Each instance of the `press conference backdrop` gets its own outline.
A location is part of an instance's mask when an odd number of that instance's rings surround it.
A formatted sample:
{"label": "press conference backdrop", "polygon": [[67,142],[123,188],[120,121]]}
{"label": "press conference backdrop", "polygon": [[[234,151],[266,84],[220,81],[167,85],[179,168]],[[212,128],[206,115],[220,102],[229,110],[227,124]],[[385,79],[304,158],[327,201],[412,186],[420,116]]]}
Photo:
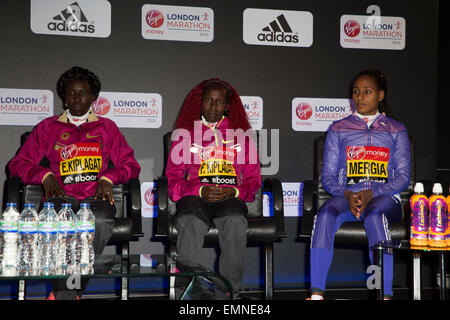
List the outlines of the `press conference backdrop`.
{"label": "press conference backdrop", "polygon": [[[172,129],[179,109],[189,90],[204,79],[218,77],[231,83],[240,94],[253,127],[258,130],[266,130],[275,141],[272,145],[266,175],[279,177],[285,189],[287,211],[286,226],[288,237],[275,245],[275,288],[307,288],[309,284],[309,243],[298,240],[301,209],[302,181],[313,176],[313,140],[324,132],[332,121],[340,119],[352,111],[347,91],[350,80],[360,71],[370,68],[382,70],[388,81],[387,101],[397,119],[403,122],[416,142],[416,166],[418,179],[434,179],[437,153],[435,125],[437,113],[438,1],[363,1],[357,0],[335,1],[249,1],[190,1],[46,0],[16,1],[1,0],[0,5],[0,97],[1,101],[0,130],[0,166],[5,167],[19,147],[20,135],[45,117],[62,113],[62,104],[55,89],[58,76],[73,65],[83,66],[95,72],[102,81],[102,92],[94,107],[97,114],[113,119],[121,129],[141,166],[142,202],[148,209],[144,211],[143,225],[145,237],[131,244],[131,254],[164,253],[164,244],[153,238],[155,221],[150,191],[155,178],[162,174],[163,164],[162,135]],[[358,249],[336,249],[328,285],[364,285],[368,252]],[[247,261],[243,287],[252,289],[261,287],[263,271],[260,248],[246,248]],[[399,258],[396,263],[396,286],[406,286],[405,259]],[[165,286],[162,282],[155,285],[133,279],[130,286],[136,290],[159,289]],[[216,249],[206,248],[203,264],[215,267]],[[92,281],[87,291],[109,290],[108,284]],[[44,292],[45,288],[35,283],[35,292]],[[115,247],[107,247],[106,253],[114,253]],[[279,147],[279,160],[274,154]],[[3,170],[0,178],[7,179]]]}

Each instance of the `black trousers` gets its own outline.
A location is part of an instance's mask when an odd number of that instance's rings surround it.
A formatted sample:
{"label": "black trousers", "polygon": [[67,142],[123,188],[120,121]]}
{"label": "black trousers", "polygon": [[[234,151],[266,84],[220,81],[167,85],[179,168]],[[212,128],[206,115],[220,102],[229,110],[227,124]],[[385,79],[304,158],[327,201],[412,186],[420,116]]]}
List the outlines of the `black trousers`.
{"label": "black trousers", "polygon": [[[200,262],[204,238],[211,226],[217,227],[219,234],[219,245],[221,250],[219,258],[219,273],[229,281],[235,294],[239,292],[239,288],[244,274],[245,249],[247,241],[246,232],[248,223],[246,218],[248,210],[245,202],[237,198],[230,198],[217,202],[208,202],[197,196],[185,196],[177,202],[177,214],[175,218],[174,224],[178,231],[177,242],[177,250],[179,255],[192,261],[196,262]],[[176,286],[182,286],[182,279],[176,282]]]}
{"label": "black trousers", "polygon": [[[112,234],[114,225],[114,218],[116,211],[115,206],[110,204],[108,201],[100,199],[95,200],[93,196],[87,198],[82,201],[90,204],[90,208],[95,216],[95,233],[93,242],[93,246],[95,255],[98,255],[102,253]],[[74,289],[72,290],[67,288],[67,279],[52,280],[53,292],[57,300],[75,300],[79,297],[81,297],[90,279],[82,278],[80,289]],[[49,202],[53,202],[57,213],[60,210],[63,203],[71,203],[73,212],[76,214],[80,207],[79,202],[72,196],[65,197],[53,197],[47,200]],[[110,270],[103,270],[107,266],[100,265],[95,268],[96,273],[106,273]]]}

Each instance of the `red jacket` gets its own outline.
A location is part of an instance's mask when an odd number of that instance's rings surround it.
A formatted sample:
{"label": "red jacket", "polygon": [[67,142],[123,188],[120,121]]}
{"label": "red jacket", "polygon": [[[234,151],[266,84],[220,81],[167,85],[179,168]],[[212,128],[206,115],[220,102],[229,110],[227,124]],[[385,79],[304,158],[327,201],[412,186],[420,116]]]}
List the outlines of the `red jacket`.
{"label": "red jacket", "polygon": [[218,125],[214,135],[214,130],[199,122],[195,125],[199,129],[196,134],[192,131],[181,129],[177,134],[177,129],[172,135],[172,144],[166,169],[166,174],[168,182],[169,195],[174,202],[185,196],[192,195],[200,195],[200,188],[204,185],[217,185],[237,188],[237,197],[247,202],[253,201],[256,193],[261,186],[261,178],[259,161],[256,148],[251,138],[234,138],[230,134],[227,137],[228,119],[224,118]]}
{"label": "red jacket", "polygon": [[[9,165],[11,175],[20,177],[25,184],[41,184],[44,177],[51,172],[56,176],[66,193],[80,200],[95,194],[98,180],[103,176],[114,184],[124,183],[131,178],[137,178],[141,169],[134,157],[134,150],[130,147],[114,122],[106,118],[98,117],[93,113],[89,116],[88,121],[78,127],[68,122],[66,111],[60,116],[50,117],[42,121],[35,127],[18,153],[11,161]],[[38,165],[44,156],[49,160],[50,168]],[[114,164],[114,168],[108,169],[109,160]]]}

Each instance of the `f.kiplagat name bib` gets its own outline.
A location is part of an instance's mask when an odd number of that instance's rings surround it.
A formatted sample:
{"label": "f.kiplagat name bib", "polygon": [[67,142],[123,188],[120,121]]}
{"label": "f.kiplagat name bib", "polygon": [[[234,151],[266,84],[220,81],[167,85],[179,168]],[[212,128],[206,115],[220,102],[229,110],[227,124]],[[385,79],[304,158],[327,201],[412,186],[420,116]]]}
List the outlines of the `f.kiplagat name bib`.
{"label": "f.kiplagat name bib", "polygon": [[383,183],[388,182],[388,171],[387,169],[389,161],[389,148],[369,146],[347,146],[347,185],[351,185],[368,181],[373,181]]}
{"label": "f.kiplagat name bib", "polygon": [[198,176],[201,183],[227,185],[237,185],[237,178],[234,166],[234,162],[237,152],[239,152],[241,148],[239,144],[231,147],[219,146],[211,146],[203,147],[195,145],[192,145],[191,152],[196,153],[200,156],[201,162],[198,173]]}
{"label": "f.kiplagat name bib", "polygon": [[98,180],[98,174],[101,170],[102,164],[101,150],[100,143],[77,143],[65,147],[60,150],[60,172],[62,181],[64,185],[96,181]]}

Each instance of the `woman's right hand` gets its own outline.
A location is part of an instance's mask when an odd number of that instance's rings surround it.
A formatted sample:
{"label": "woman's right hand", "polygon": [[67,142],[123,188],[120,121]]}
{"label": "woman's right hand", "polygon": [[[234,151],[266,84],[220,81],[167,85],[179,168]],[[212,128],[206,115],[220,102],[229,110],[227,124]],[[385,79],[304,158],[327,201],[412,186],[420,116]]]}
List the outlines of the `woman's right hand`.
{"label": "woman's right hand", "polygon": [[361,209],[360,211],[361,201],[359,196],[357,193],[347,190],[344,192],[344,196],[347,200],[348,201],[351,213],[359,220],[361,216]]}
{"label": "woman's right hand", "polygon": [[205,200],[209,202],[217,202],[223,200],[226,196],[224,189],[216,186],[211,185],[207,185],[202,187],[201,193],[201,197]]}
{"label": "woman's right hand", "polygon": [[45,198],[47,199],[54,196],[59,196],[66,197],[66,193],[64,191],[62,187],[54,175],[55,174],[49,174],[44,180],[42,184],[44,189],[45,194]]}

